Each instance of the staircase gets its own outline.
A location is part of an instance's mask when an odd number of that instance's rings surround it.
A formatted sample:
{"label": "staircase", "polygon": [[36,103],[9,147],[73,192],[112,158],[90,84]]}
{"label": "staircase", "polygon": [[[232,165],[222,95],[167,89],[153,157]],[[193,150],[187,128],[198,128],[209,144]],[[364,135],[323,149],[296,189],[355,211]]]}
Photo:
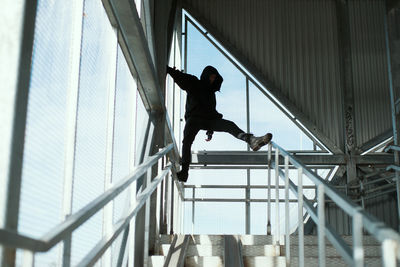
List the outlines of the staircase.
{"label": "staircase", "polygon": [[[239,266],[253,267],[264,266],[286,266],[285,245],[272,245],[274,241],[272,236],[260,235],[243,235],[238,237],[241,244],[241,252],[243,261],[243,265],[236,265]],[[185,256],[181,266],[190,267],[213,267],[232,266],[225,264],[224,255],[225,247],[224,245],[226,236],[220,235],[196,235],[190,236]],[[369,266],[382,266],[381,258],[381,248],[378,242],[372,236],[364,236],[363,239],[365,258],[365,264]],[[174,236],[168,235],[161,235],[159,242],[159,255],[150,256],[150,267],[173,266],[179,266],[179,264],[170,265],[164,265],[173,242]],[[304,251],[305,253],[304,266],[318,266],[318,241],[317,236],[304,236]],[[326,251],[326,266],[346,266],[346,264],[334,247],[327,242]],[[298,237],[294,235],[290,237],[291,244],[290,248],[291,257],[290,262],[290,266],[298,266],[299,259],[298,256]],[[344,241],[351,246],[352,240],[352,236],[343,236]]]}

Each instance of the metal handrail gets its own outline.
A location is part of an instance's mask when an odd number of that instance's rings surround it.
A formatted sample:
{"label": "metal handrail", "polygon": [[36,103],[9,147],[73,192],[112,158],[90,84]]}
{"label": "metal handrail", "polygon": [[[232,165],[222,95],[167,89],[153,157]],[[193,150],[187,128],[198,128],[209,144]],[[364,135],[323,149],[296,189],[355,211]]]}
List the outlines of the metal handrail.
{"label": "metal handrail", "polygon": [[[367,213],[346,196],[337,190],[317,174],[308,169],[305,165],[298,161],[296,157],[287,152],[274,142],[270,142],[269,147],[271,152],[271,147],[275,148],[275,162],[269,154],[269,165],[274,167],[278,172],[280,177],[285,180],[285,186],[288,182],[290,188],[298,198],[303,199],[304,206],[309,213],[314,222],[319,226],[318,237],[320,252],[320,257],[319,264],[325,266],[325,245],[323,239],[325,234],[335,247],[336,247],[343,258],[348,264],[356,266],[363,266],[364,258],[362,240],[362,228],[364,228],[377,240],[382,244],[383,260],[384,266],[394,266],[391,264],[396,262],[396,258],[400,258],[400,254],[399,250],[400,244],[400,235],[373,216]],[[324,199],[325,193],[340,208],[353,218],[353,253],[350,248],[331,226],[325,220]],[[318,188],[318,210],[302,195],[302,186],[301,177],[304,173]],[[287,167],[284,172],[280,169],[278,164],[274,164],[278,160],[277,154],[284,156],[288,163],[296,167],[299,171],[299,182],[297,187],[290,179],[287,179],[288,175]],[[303,262],[299,265],[304,266],[304,254],[300,254],[298,259]],[[299,211],[304,209],[299,200]],[[298,238],[304,240],[304,236],[300,233]],[[299,226],[304,223],[299,220]],[[285,208],[288,209],[288,204]]]}
{"label": "metal handrail", "polygon": [[[52,229],[42,237],[38,239],[31,238],[20,234],[16,232],[5,229],[0,229],[0,243],[8,247],[20,248],[29,250],[33,252],[44,252],[49,250],[70,234],[105,206],[131,184],[137,180],[151,168],[160,159],[169,153],[174,148],[173,144],[169,144],[159,152],[147,158],[145,162],[136,167],[136,169],[130,174],[121,180],[112,187],[103,193],[80,210],[70,216],[64,221]],[[171,168],[170,164],[162,173],[162,179]],[[149,197],[148,191],[147,189],[140,194],[146,196],[145,202]],[[131,218],[138,212],[133,212],[124,219]],[[152,188],[153,183],[148,188]],[[137,205],[139,205],[141,200],[139,200]],[[160,179],[154,181],[160,182]]]}

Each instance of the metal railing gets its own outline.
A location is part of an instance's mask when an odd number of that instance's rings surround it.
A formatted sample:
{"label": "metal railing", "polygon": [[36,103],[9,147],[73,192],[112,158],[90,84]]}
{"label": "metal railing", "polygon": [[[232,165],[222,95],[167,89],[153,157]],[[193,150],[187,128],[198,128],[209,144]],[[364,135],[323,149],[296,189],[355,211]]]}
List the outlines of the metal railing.
{"label": "metal railing", "polygon": [[[381,244],[382,250],[382,262],[383,266],[396,266],[396,262],[400,257],[400,235],[373,216],[367,213],[346,196],[337,190],[327,182],[296,159],[296,157],[287,152],[274,142],[270,142],[268,152],[268,170],[275,169],[275,178],[280,177],[285,180],[285,222],[286,232],[289,233],[289,203],[288,198],[290,189],[298,198],[298,211],[299,216],[298,225],[299,251],[299,266],[304,266],[304,230],[303,211],[304,207],[318,227],[319,266],[325,266],[326,260],[325,250],[326,250],[325,238],[326,236],[348,265],[353,266],[364,266],[363,228],[369,233]],[[334,203],[351,217],[353,222],[352,234],[353,240],[353,245],[352,250],[344,240],[325,220],[325,196],[329,197]],[[317,208],[308,199],[303,196],[303,175],[305,175],[314,183],[317,188]],[[289,177],[289,164],[297,168],[298,172],[297,186]],[[290,263],[290,239],[288,233],[285,242],[287,263]],[[284,170],[281,169],[277,163],[280,155],[285,158]],[[279,200],[279,183],[276,181],[276,196]],[[272,158],[271,153],[273,147],[275,150],[275,159]],[[279,236],[279,229],[277,226],[275,234]],[[269,185],[268,190],[269,197],[271,192],[271,188]],[[270,202],[268,202],[268,212],[270,212]],[[268,180],[270,185],[270,171],[269,173]]]}
{"label": "metal railing", "polygon": [[[49,250],[62,241],[67,242],[71,237],[72,233],[126,189],[134,182],[142,177],[146,172],[151,171],[152,167],[164,158],[167,154],[172,152],[174,145],[170,144],[155,154],[147,158],[144,163],[140,164],[132,173],[128,175],[81,209],[67,218],[66,220],[55,227],[38,239],[31,238],[6,229],[0,229],[0,244],[6,247],[23,249],[29,251],[32,256],[30,261],[24,262],[24,266],[34,266],[34,253],[39,252],[44,252]],[[104,236],[76,266],[92,266],[113,243],[123,230],[127,228],[130,222],[138,213],[141,208],[155,191],[166,176],[173,168],[174,163],[170,163],[165,166],[162,166],[161,170],[158,174],[144,190],[137,195],[136,200],[136,204],[130,207],[125,217],[119,220],[113,227],[112,232]],[[169,196],[164,195],[165,199],[160,201],[170,205],[174,205],[173,195]],[[180,186],[178,186],[179,194],[182,200],[183,196]],[[170,194],[173,194],[173,190],[171,190]],[[123,263],[119,261],[119,266]],[[119,253],[125,253],[123,250]],[[122,258],[120,254],[118,259]],[[170,202],[166,203],[169,198]],[[163,205],[163,203],[158,204]]]}

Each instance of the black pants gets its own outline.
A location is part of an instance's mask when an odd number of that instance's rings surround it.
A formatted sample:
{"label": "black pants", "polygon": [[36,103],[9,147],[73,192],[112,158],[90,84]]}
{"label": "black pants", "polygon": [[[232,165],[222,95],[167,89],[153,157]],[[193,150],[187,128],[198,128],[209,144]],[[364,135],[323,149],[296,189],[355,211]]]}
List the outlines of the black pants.
{"label": "black pants", "polygon": [[227,132],[237,138],[240,133],[244,133],[244,131],[239,128],[234,122],[228,120],[222,119],[207,119],[192,117],[186,120],[184,131],[184,135],[182,149],[182,167],[187,169],[191,161],[191,147],[194,140],[199,130],[208,130],[222,132]]}

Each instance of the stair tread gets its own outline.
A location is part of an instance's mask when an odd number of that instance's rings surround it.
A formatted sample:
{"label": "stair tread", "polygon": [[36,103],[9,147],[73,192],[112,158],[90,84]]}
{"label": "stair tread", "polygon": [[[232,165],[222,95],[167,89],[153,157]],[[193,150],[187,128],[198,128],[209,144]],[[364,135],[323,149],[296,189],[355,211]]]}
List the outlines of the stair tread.
{"label": "stair tread", "polygon": [[[243,245],[269,245],[274,243],[274,237],[270,235],[239,235]],[[223,235],[194,235],[190,240],[190,244],[212,244],[214,245],[223,244]],[[363,245],[373,245],[380,246],[379,242],[375,238],[371,236],[363,236]],[[304,244],[307,245],[317,244],[318,240],[317,235],[304,235]],[[169,235],[161,235],[160,240],[160,244],[169,244],[172,242],[173,236]],[[290,242],[294,245],[298,243],[298,235],[290,235]],[[351,245],[352,241],[352,236],[341,236],[347,244]],[[279,239],[285,241],[283,236]],[[330,243],[327,239],[328,246]],[[283,241],[281,245],[285,245]]]}

